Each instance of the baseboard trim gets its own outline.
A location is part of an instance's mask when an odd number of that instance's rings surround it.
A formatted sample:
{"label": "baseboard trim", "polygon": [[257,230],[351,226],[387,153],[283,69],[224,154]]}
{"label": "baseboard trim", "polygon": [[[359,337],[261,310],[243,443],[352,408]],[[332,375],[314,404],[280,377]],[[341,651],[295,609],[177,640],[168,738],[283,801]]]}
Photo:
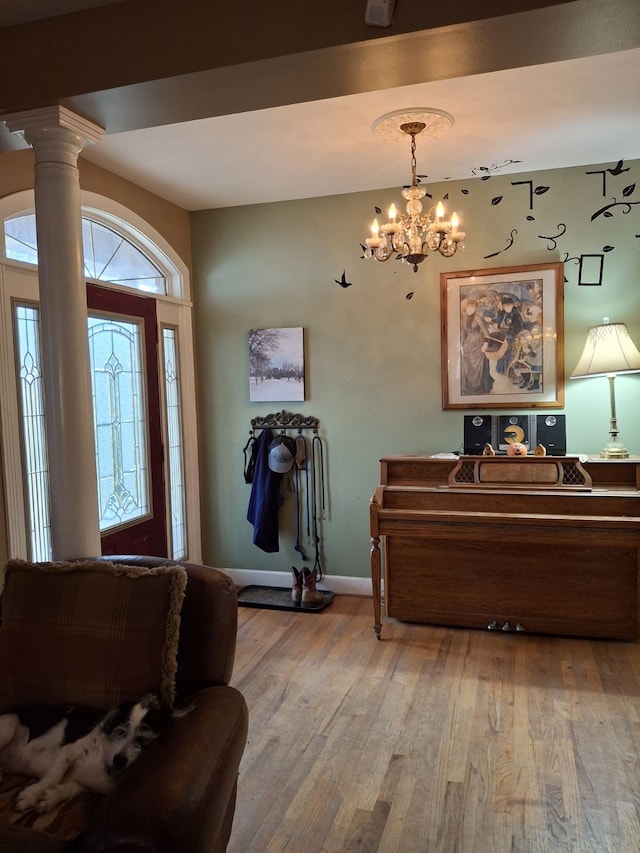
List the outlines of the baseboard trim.
{"label": "baseboard trim", "polygon": [[[250,585],[272,586],[285,588],[291,586],[291,574],[287,572],[281,572],[238,569],[223,569],[232,579],[238,588]],[[318,589],[325,590],[330,590],[338,594],[371,597],[372,593],[371,586],[371,580],[367,578],[324,575],[322,582],[318,584]]]}

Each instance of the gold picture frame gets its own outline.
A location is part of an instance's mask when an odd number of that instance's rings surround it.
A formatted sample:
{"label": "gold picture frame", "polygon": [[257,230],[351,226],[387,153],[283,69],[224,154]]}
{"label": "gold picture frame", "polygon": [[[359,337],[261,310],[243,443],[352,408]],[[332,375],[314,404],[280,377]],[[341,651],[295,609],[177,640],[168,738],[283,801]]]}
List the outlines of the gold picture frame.
{"label": "gold picture frame", "polygon": [[441,325],[442,409],[495,409],[562,408],[564,402],[563,313],[564,271],[562,262],[441,273]]}

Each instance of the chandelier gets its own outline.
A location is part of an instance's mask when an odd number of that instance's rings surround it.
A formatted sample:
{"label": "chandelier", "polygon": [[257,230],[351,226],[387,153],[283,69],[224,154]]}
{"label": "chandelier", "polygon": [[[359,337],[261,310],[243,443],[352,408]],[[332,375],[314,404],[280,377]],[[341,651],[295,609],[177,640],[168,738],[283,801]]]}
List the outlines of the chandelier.
{"label": "chandelier", "polygon": [[411,185],[402,189],[402,196],[407,200],[406,213],[399,213],[393,203],[388,210],[388,221],[380,226],[377,219],[372,223],[370,236],[365,241],[364,257],[386,262],[394,253],[403,261],[413,266],[414,273],[430,252],[438,252],[445,257],[452,257],[459,247],[464,248],[465,233],[460,230],[458,215],[454,212],[447,220],[442,202],[423,213],[423,205],[421,201],[427,193],[426,187],[420,185],[416,160],[416,137],[421,134],[434,138],[448,131],[453,124],[453,117],[443,111],[422,109],[396,111],[380,117],[373,125],[374,132],[387,141],[405,141],[408,136],[411,141],[411,164],[412,176]]}

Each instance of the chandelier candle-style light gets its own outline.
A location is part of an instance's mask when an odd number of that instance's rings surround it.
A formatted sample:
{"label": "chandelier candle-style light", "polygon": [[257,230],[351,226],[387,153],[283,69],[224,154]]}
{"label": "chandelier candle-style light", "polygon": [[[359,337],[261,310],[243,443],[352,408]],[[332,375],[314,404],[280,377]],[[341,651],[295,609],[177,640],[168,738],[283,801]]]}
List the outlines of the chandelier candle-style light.
{"label": "chandelier candle-style light", "polygon": [[412,178],[411,185],[402,189],[402,195],[407,201],[405,214],[399,213],[393,203],[388,210],[388,222],[380,226],[376,218],[371,227],[371,236],[365,240],[366,247],[364,257],[385,261],[395,254],[400,256],[402,261],[412,265],[414,273],[430,252],[438,252],[445,257],[452,257],[459,247],[464,248],[465,233],[460,230],[459,219],[455,212],[447,220],[442,202],[423,213],[422,200],[427,193],[426,187],[420,185],[417,173],[416,150],[416,138],[420,133],[433,139],[448,131],[453,124],[453,117],[443,111],[428,109],[395,111],[382,116],[373,125],[374,132],[386,141],[411,140],[411,160]]}

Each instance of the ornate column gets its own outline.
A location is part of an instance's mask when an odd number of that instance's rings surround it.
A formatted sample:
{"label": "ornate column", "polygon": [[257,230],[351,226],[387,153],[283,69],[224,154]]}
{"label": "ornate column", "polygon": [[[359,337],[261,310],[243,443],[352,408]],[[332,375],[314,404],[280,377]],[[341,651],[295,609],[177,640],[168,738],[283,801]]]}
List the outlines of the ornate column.
{"label": "ornate column", "polygon": [[35,204],[37,228],[43,377],[49,474],[52,546],[54,559],[94,555],[101,553],[88,345],[86,291],[83,261],[78,155],[87,142],[95,143],[103,134],[104,130],[61,106],[56,106],[2,117],[10,131],[21,131],[35,153]]}

